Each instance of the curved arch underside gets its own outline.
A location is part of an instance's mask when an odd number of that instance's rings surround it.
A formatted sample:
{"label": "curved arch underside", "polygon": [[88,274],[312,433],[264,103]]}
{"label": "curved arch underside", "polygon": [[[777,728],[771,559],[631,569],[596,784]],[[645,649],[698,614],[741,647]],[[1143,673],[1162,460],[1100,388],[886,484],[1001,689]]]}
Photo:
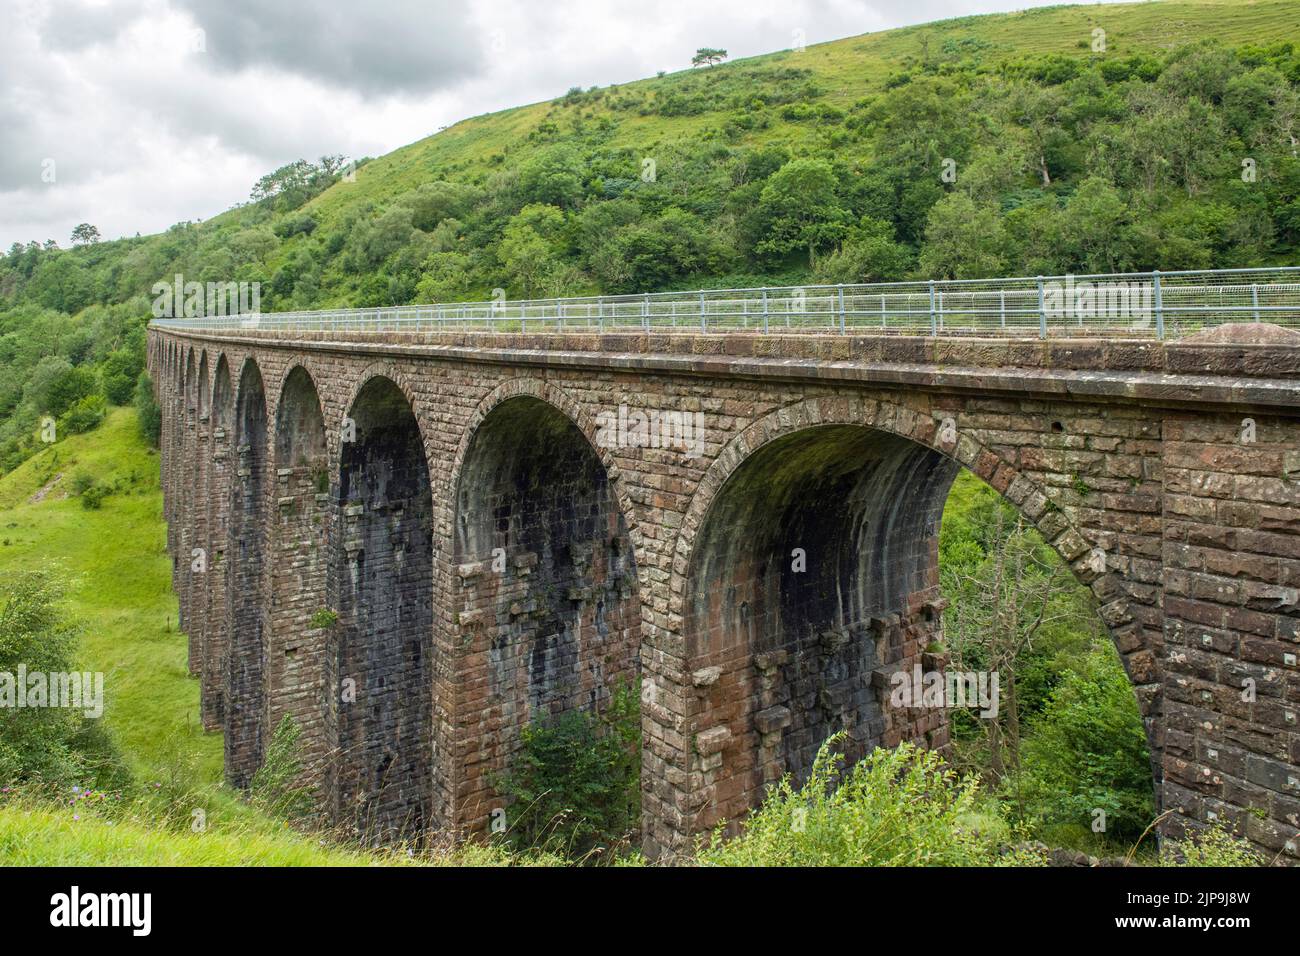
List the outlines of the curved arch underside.
{"label": "curved arch underside", "polygon": [[701,827],[723,818],[734,820],[761,800],[764,785],[789,772],[802,779],[809,771],[819,746],[833,733],[846,731],[845,754],[853,761],[874,747],[913,738],[935,747],[946,743],[946,725],[928,720],[908,721],[882,707],[879,692],[891,671],[910,666],[941,633],[937,540],[944,502],[960,466],[932,449],[888,433],[860,426],[830,425],[808,428],[769,442],[751,455],[727,480],[707,513],[696,540],[687,593],[685,629],[690,666],[707,688],[700,727],[713,727],[723,760],[701,762],[712,792]]}
{"label": "curved arch underside", "polygon": [[267,525],[266,502],[268,421],[265,391],[260,371],[251,360],[244,365],[236,398],[234,442],[236,465],[231,494],[229,532],[230,577],[227,582],[231,624],[225,716],[225,745],[227,777],[234,786],[246,787],[262,761],[265,745],[267,602],[264,598]]}
{"label": "curved arch underside", "polygon": [[424,447],[413,411],[398,386],[386,378],[374,378],[361,390],[349,415],[353,425],[342,444],[337,500],[340,541],[330,582],[331,607],[338,612],[336,671],[328,680],[327,705],[336,724],[338,746],[329,777],[337,815],[350,818],[362,837],[377,842],[421,834],[432,818],[432,593],[432,500]]}
{"label": "curved arch underside", "polygon": [[640,614],[635,561],[628,529],[606,470],[584,433],[561,411],[538,398],[519,396],[500,403],[487,414],[469,442],[457,487],[456,560],[463,578],[461,621],[480,622],[466,665],[468,675],[485,675],[487,694],[466,721],[483,732],[471,735],[470,788],[483,801],[491,800],[490,772],[504,770],[526,724],[577,709],[599,710],[620,686],[630,689],[637,680],[640,644]]}

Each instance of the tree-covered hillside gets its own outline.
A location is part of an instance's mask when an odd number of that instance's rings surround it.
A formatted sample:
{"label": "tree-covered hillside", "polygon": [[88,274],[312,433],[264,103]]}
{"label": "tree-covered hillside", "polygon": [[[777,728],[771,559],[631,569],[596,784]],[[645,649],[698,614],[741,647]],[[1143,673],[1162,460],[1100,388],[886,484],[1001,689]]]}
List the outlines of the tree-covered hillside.
{"label": "tree-covered hillside", "polygon": [[519,298],[732,284],[1188,268],[1292,262],[1300,239],[1300,27],[1293,2],[1233,0],[1055,8],[946,21],[669,74],[617,87],[571,90],[559,99],[469,120],[376,160],[344,167],[339,156],[288,164],[255,184],[248,203],[202,223],[180,223],[160,235],[59,248],[52,240],[13,246],[0,264],[0,470],[29,455],[41,416],[69,416],[74,429],[97,421],[103,404],[130,400],[154,283],[181,274],[187,281],[260,282],[263,310],[487,298],[496,288]]}

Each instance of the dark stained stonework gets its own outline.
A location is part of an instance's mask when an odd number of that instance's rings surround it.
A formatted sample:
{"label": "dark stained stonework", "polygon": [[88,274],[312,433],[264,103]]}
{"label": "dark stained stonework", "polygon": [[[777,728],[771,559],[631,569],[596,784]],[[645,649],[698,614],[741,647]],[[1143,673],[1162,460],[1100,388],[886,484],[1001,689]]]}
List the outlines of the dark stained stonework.
{"label": "dark stained stonework", "polygon": [[[529,718],[603,703],[622,680],[642,679],[644,848],[654,856],[689,849],[693,833],[751,807],[775,775],[805,772],[819,739],[842,728],[854,753],[908,739],[939,748],[948,742],[942,711],[889,707],[889,674],[899,668],[944,666],[926,650],[942,637],[935,548],[943,498],[958,467],[970,469],[1022,511],[1092,590],[1133,684],[1147,730],[1166,831],[1226,820],[1282,862],[1300,858],[1300,348],[1271,342],[1011,341],[872,336],[437,334],[182,333],[153,329],[149,359],[163,411],[164,500],[177,594],[202,688],[205,727],[226,727],[228,777],[245,785],[283,714],[302,724],[310,780],[333,815],[377,839],[412,830],[483,831],[499,801],[490,781],[507,763]],[[598,441],[598,420],[623,406],[703,415],[700,452]],[[193,547],[210,555],[207,573],[189,572]],[[793,571],[793,549],[805,550],[806,571]],[[356,682],[356,702],[342,700],[346,679]]]}

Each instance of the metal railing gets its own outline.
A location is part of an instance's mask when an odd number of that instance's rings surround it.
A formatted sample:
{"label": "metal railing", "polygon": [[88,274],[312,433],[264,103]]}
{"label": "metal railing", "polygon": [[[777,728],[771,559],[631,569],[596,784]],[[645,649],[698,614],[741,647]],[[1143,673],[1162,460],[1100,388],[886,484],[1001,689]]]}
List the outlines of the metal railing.
{"label": "metal railing", "polygon": [[904,334],[941,336],[1100,337],[1176,338],[1229,322],[1266,322],[1300,330],[1300,267],[1266,268],[795,286],[480,302],[154,319],[156,327],[186,330],[276,330],[342,332],[587,332],[644,331],[690,333],[767,333]]}

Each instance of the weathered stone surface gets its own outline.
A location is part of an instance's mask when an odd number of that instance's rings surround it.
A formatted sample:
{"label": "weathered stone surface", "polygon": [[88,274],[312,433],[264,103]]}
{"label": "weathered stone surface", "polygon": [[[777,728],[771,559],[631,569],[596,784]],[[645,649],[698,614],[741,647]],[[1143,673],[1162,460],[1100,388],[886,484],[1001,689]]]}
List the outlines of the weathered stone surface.
{"label": "weathered stone surface", "polygon": [[[898,336],[399,333],[169,332],[150,331],[149,363],[164,414],[161,444],[167,541],[205,727],[225,730],[228,777],[246,785],[282,717],[298,721],[322,807],[373,838],[437,828],[466,834],[482,830],[500,799],[491,786],[529,720],[605,703],[619,686],[642,680],[644,848],[651,854],[673,853],[718,819],[738,820],[782,773],[804,774],[822,738],[843,729],[851,757],[905,740],[942,748],[948,740],[944,711],[889,705],[890,676],[942,665],[936,541],[947,482],[964,466],[1005,494],[1093,591],[1136,689],[1168,829],[1224,819],[1287,861],[1297,857],[1300,678],[1300,348],[1281,342],[1061,342],[936,339]],[[636,429],[653,412],[668,430]]]}

